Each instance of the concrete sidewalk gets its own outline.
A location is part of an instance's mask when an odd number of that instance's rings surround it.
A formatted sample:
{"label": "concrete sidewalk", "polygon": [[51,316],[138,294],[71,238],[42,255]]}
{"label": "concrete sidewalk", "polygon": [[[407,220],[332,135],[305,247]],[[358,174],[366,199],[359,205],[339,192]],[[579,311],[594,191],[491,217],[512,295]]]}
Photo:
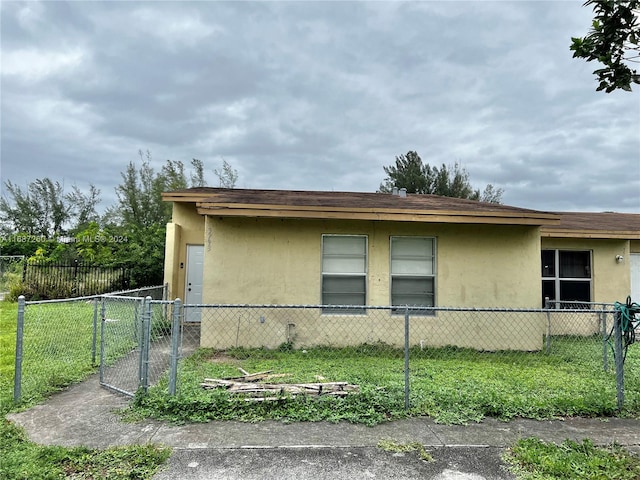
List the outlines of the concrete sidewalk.
{"label": "concrete sidewalk", "polygon": [[[53,396],[44,403],[23,412],[7,415],[8,419],[25,428],[31,440],[41,444],[72,446],[81,445],[100,448],[117,445],[156,443],[176,448],[167,469],[156,478],[246,478],[316,478],[330,466],[342,475],[349,475],[364,468],[371,474],[359,478],[456,478],[460,479],[513,478],[502,469],[500,458],[501,452],[520,438],[535,437],[559,443],[566,439],[581,440],[589,437],[595,444],[606,445],[615,442],[640,455],[640,420],[611,418],[607,419],[570,418],[565,420],[540,421],[520,419],[508,422],[486,419],[481,423],[464,426],[440,425],[427,418],[406,419],[369,427],[346,423],[290,423],[267,421],[253,424],[225,421],[199,424],[173,425],[151,420],[135,423],[123,423],[114,411],[127,405],[128,399],[109,392],[99,386],[95,377]],[[419,442],[435,453],[436,463],[420,462],[415,454],[393,455],[375,448],[382,439],[403,443]],[[394,463],[404,464],[401,476],[393,477]],[[475,471],[463,471],[460,466],[464,466]]]}

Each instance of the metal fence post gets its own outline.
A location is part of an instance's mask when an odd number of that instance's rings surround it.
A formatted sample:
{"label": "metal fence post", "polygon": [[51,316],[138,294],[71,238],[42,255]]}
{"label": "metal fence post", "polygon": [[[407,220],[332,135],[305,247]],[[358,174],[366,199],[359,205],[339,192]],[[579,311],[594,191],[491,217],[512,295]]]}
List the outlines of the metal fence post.
{"label": "metal fence post", "polygon": [[25,302],[25,297],[21,294],[18,298],[17,326],[16,335],[15,364],[14,389],[14,394],[13,398],[15,403],[19,402],[21,398],[22,361],[23,357],[23,346],[24,324]]}
{"label": "metal fence post", "polygon": [[547,318],[547,330],[545,342],[546,346],[546,351],[547,355],[550,351],[551,345],[551,318],[550,314],[551,302],[549,297],[545,297],[545,309],[547,310],[546,314]]}
{"label": "metal fence post", "polygon": [[616,310],[614,317],[614,351],[616,375],[617,405],[618,410],[623,409],[624,399],[624,364],[622,338],[622,317],[620,311]]}
{"label": "metal fence post", "polygon": [[151,296],[146,296],[144,300],[142,318],[142,336],[140,370],[140,377],[139,388],[142,388],[145,393],[147,392],[149,384],[148,377],[151,329],[151,303],[152,299]]}
{"label": "metal fence post", "polygon": [[169,388],[169,395],[174,396],[176,393],[177,375],[179,356],[179,349],[181,342],[181,328],[180,321],[182,313],[182,306],[181,301],[178,297],[173,304],[171,334],[171,351],[170,360],[169,383],[168,390]]}
{"label": "metal fence post", "polygon": [[[603,352],[603,369],[605,372],[608,371],[609,366],[608,365],[608,345],[607,322],[607,313],[608,312],[604,311],[598,315],[601,317],[602,334]],[[602,310],[605,310],[605,305],[602,305]]]}
{"label": "metal fence post", "polygon": [[105,299],[106,298],[102,297],[101,302],[101,311],[100,344],[100,368],[99,372],[100,384],[104,383],[105,354],[105,334],[106,312],[106,306]]}
{"label": "metal fence post", "polygon": [[405,312],[405,327],[404,364],[404,382],[405,410],[409,410],[410,406],[409,395],[410,397],[409,374],[409,324],[410,326],[409,317],[409,309],[407,305]]}
{"label": "metal fence post", "polygon": [[92,359],[91,361],[93,366],[97,365],[96,361],[97,351],[97,328],[98,322],[97,324],[98,314],[98,297],[95,297],[94,300],[93,324],[92,339]]}

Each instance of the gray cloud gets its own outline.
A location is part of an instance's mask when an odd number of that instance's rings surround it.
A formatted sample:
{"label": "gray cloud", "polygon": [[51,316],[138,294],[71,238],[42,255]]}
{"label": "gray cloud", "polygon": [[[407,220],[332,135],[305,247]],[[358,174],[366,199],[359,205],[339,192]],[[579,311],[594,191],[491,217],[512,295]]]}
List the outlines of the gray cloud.
{"label": "gray cloud", "polygon": [[84,186],[94,182],[102,189],[105,206],[116,200],[113,192],[128,161],[136,161],[138,149],[151,150],[157,168],[166,158],[187,162],[194,157],[204,160],[210,182],[215,183],[213,172],[226,159],[240,172],[240,187],[375,191],[385,175],[381,167],[393,163],[395,156],[414,149],[431,165],[462,163],[477,188],[489,183],[505,189],[505,203],[544,210],[640,211],[640,105],[637,92],[595,93],[594,66],[571,58],[570,37],[585,34],[592,13],[577,2],[425,2],[4,2],[2,6],[2,179],[24,184],[44,175]]}

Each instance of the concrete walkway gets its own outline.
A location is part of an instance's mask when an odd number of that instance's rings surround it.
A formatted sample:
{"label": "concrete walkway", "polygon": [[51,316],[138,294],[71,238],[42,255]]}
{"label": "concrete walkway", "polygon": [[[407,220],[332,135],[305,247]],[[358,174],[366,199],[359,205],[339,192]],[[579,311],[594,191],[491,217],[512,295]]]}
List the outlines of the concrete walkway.
{"label": "concrete walkway", "polygon": [[[593,419],[571,418],[564,420],[538,421],[521,419],[508,422],[487,419],[480,423],[463,426],[440,425],[427,418],[401,420],[370,427],[345,423],[290,423],[267,421],[254,424],[224,421],[176,426],[149,420],[136,423],[123,423],[114,411],[127,405],[129,400],[101,388],[96,376],[53,396],[44,403],[23,412],[7,415],[9,420],[25,428],[31,440],[40,444],[105,448],[109,446],[151,443],[166,445],[175,449],[167,467],[157,475],[157,479],[181,478],[205,479],[266,478],[297,479],[326,477],[328,471],[333,476],[356,478],[506,479],[513,478],[505,471],[500,458],[503,451],[521,437],[535,437],[559,443],[566,439],[581,440],[589,437],[596,445],[608,445],[615,442],[640,455],[640,419]],[[382,439],[403,443],[418,442],[426,446],[436,461],[428,463],[420,461],[415,454],[393,454],[380,450],[377,446]]]}

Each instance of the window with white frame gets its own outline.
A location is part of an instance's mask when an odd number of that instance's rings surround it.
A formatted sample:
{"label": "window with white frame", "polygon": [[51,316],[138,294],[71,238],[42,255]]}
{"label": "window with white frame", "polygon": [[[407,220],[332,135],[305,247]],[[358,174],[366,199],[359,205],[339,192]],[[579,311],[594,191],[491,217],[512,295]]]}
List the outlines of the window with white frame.
{"label": "window with white frame", "polygon": [[[359,235],[322,235],[322,304],[339,306],[350,305],[366,305],[367,268],[367,237]],[[364,313],[363,309],[325,308],[323,313]]]}
{"label": "window with white frame", "polygon": [[[391,237],[390,249],[391,279],[391,306],[435,306],[435,239],[427,237]],[[403,313],[398,308],[397,313]]]}
{"label": "window with white frame", "polygon": [[[591,302],[591,283],[592,279],[591,252],[578,250],[542,250],[541,260],[542,272],[542,304],[545,305],[545,298],[560,302]],[[562,306],[569,308],[579,308],[580,305],[568,303]]]}

